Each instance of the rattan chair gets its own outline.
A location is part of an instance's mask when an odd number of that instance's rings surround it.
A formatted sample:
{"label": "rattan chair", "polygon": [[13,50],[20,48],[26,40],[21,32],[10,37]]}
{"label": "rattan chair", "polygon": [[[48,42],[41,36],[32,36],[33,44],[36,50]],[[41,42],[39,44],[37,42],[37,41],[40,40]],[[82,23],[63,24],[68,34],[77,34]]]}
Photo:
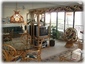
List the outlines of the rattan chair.
{"label": "rattan chair", "polygon": [[15,48],[10,45],[6,44],[3,44],[2,55],[2,59],[4,62],[8,62],[17,61],[20,57],[21,53],[20,55],[17,55],[17,52]]}
{"label": "rattan chair", "polygon": [[30,50],[26,51],[27,55],[26,54],[25,60],[28,61],[34,62],[35,61],[40,62],[41,60],[41,51],[42,45],[40,44],[36,50]]}

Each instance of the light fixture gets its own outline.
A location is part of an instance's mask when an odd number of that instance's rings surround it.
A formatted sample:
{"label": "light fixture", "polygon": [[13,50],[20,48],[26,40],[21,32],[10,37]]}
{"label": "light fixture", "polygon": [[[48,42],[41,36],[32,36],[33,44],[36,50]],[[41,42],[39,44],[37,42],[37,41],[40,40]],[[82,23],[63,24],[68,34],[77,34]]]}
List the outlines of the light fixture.
{"label": "light fixture", "polygon": [[13,12],[15,12],[10,18],[10,23],[24,23],[24,20],[22,16],[20,15],[18,10],[17,9],[17,2],[16,5],[16,10]]}

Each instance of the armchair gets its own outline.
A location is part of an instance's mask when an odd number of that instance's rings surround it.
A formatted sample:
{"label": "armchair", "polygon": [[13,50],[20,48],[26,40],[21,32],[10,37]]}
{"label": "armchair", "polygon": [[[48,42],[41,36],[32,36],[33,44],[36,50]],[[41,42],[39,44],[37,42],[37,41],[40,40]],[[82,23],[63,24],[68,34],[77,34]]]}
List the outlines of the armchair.
{"label": "armchair", "polygon": [[2,60],[5,62],[17,61],[19,59],[21,54],[19,55],[17,55],[17,53],[16,49],[12,47],[12,46],[7,44],[3,44],[2,55]]}
{"label": "armchair", "polygon": [[42,45],[40,44],[36,50],[30,50],[26,51],[27,54],[25,58],[26,61],[34,61],[32,62],[37,61],[39,61],[37,62],[41,61],[41,51]]}

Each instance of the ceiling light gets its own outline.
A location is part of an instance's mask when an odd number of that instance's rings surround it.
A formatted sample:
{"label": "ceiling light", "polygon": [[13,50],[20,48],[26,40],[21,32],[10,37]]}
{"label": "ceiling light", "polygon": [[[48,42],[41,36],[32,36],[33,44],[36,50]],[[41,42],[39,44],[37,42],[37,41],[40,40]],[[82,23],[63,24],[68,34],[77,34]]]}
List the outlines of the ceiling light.
{"label": "ceiling light", "polygon": [[18,10],[17,9],[17,2],[16,5],[16,11],[15,9],[14,13],[10,18],[10,23],[23,23],[24,21],[23,17],[20,15]]}

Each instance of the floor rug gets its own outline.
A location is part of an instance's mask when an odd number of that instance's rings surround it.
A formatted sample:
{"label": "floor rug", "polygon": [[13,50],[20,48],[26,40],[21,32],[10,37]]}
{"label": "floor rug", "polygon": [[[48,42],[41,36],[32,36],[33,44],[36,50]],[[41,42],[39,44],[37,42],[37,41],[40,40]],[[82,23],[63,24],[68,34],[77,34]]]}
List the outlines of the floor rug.
{"label": "floor rug", "polygon": [[72,57],[72,50],[68,50],[63,52],[50,57],[43,60],[41,61],[44,62],[75,62],[74,58],[73,60]]}

